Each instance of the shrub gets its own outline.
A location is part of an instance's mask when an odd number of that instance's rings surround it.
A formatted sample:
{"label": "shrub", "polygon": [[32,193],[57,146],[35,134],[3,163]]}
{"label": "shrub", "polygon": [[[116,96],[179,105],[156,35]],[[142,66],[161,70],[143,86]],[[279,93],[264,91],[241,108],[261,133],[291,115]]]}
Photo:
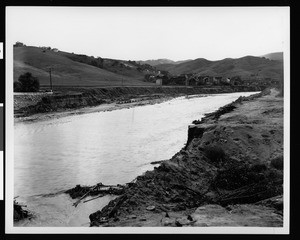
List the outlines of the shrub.
{"label": "shrub", "polygon": [[278,170],[283,170],[283,156],[278,156],[280,157],[277,157],[272,160],[271,161],[271,166]]}
{"label": "shrub", "polygon": [[219,162],[224,159],[225,159],[225,155],[226,157],[224,150],[220,147],[215,145],[213,146],[209,146],[204,149],[204,152],[205,156],[213,162]]}
{"label": "shrub", "polygon": [[13,84],[14,92],[22,92],[22,84],[19,82],[14,82]]}
{"label": "shrub", "polygon": [[248,166],[248,165],[243,164],[241,165],[236,165],[228,166],[224,169],[220,171],[219,172],[215,179],[215,186],[222,189],[231,190],[239,188],[249,184],[258,183],[266,179],[267,171],[263,165]]}
{"label": "shrub", "polygon": [[15,92],[17,90],[21,92],[36,92],[38,91],[40,86],[38,78],[35,77],[29,72],[26,73],[21,75],[20,76],[17,83],[14,83],[14,88]]}
{"label": "shrub", "polygon": [[263,163],[255,163],[257,164],[253,164],[250,168],[250,171],[252,171],[256,173],[260,173],[263,172],[267,170],[267,166]]}

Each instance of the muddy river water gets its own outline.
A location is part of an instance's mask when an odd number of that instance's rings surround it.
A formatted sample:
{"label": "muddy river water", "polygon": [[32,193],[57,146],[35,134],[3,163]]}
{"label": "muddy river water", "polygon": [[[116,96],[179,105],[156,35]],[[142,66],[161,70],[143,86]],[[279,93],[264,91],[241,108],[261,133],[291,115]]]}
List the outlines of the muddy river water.
{"label": "muddy river water", "polygon": [[14,195],[19,196],[18,201],[26,204],[34,213],[36,217],[32,220],[19,222],[15,226],[89,226],[89,214],[100,209],[108,203],[115,196],[108,196],[84,203],[79,204],[77,208],[72,206],[73,200],[65,194],[60,194],[52,196],[43,195],[53,193],[71,188],[77,184],[84,185],[93,185],[100,182],[104,184],[121,184],[129,182],[147,170],[153,169],[151,162],[170,158],[183,147],[187,139],[187,127],[193,120],[200,119],[206,113],[214,111],[220,107],[235,100],[240,96],[249,96],[255,92],[244,92],[242,93],[218,94],[189,98],[181,97],[165,102],[153,105],[139,106],[133,108],[116,110],[108,112],[98,112],[71,116],[30,123],[17,123],[14,127]]}

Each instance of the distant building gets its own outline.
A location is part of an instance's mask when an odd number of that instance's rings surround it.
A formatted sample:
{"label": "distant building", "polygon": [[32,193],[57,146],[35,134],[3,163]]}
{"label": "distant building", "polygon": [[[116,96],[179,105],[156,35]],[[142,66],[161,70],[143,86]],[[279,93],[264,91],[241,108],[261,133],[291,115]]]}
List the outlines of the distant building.
{"label": "distant building", "polygon": [[16,47],[20,47],[27,46],[21,42],[18,42],[18,41],[12,46]]}
{"label": "distant building", "polygon": [[156,85],[162,85],[162,79],[156,79]]}
{"label": "distant building", "polygon": [[222,77],[216,76],[218,77],[213,77],[213,83],[216,84],[220,84],[222,80]]}
{"label": "distant building", "polygon": [[238,76],[233,76],[235,77],[231,77],[230,80],[230,84],[235,85],[242,85],[243,83],[242,79]]}
{"label": "distant building", "polygon": [[204,85],[212,85],[213,83],[213,77],[208,76],[204,76],[200,78],[203,78],[201,79]]}
{"label": "distant building", "polygon": [[55,52],[56,52],[60,51],[56,48],[51,49]]}

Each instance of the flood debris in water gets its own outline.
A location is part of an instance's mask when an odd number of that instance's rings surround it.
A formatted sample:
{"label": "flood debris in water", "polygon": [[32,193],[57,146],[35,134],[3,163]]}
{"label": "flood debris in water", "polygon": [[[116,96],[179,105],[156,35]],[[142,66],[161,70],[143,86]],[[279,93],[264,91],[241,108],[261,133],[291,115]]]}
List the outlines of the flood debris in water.
{"label": "flood debris in water", "polygon": [[14,216],[14,221],[17,221],[15,222],[25,219],[31,219],[33,216],[33,214],[29,212],[29,211],[25,209],[28,206],[24,205],[23,205],[16,201],[17,196],[16,198],[15,196],[14,201],[14,213],[13,218]]}
{"label": "flood debris in water", "polygon": [[73,188],[66,191],[64,192],[68,194],[69,194],[72,199],[79,199],[72,205],[76,207],[81,201],[82,200],[88,196],[98,196],[94,198],[82,202],[86,202],[94,200],[98,198],[109,194],[112,195],[120,195],[124,194],[126,186],[127,185],[119,185],[121,184],[113,185],[105,185],[101,183],[99,183],[93,186],[83,186],[77,185]]}

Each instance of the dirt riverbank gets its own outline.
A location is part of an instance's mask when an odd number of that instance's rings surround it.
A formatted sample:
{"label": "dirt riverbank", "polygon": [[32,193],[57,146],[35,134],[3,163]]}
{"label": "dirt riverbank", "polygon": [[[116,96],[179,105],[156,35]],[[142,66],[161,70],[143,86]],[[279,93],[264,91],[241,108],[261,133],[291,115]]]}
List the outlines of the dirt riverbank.
{"label": "dirt riverbank", "polygon": [[243,97],[211,114],[207,114],[201,121],[197,120],[189,128],[187,146],[168,160],[163,162],[152,171],[147,172],[125,187],[125,192],[102,209],[90,215],[91,226],[247,226],[282,227],[283,221],[283,98],[277,96],[279,92],[273,89],[251,97]]}
{"label": "dirt riverbank", "polygon": [[14,97],[14,110],[15,122],[24,121],[37,121],[51,118],[55,118],[69,115],[103,111],[109,111],[124,108],[128,108],[136,106],[159,103],[170,99],[176,97],[187,95],[212,94],[248,91],[258,91],[263,90],[259,87],[241,86],[231,86],[219,87],[213,86],[211,87],[192,88],[178,87],[124,87],[87,89],[83,88],[66,89],[56,90],[53,94],[45,93],[37,93],[15,94]]}

